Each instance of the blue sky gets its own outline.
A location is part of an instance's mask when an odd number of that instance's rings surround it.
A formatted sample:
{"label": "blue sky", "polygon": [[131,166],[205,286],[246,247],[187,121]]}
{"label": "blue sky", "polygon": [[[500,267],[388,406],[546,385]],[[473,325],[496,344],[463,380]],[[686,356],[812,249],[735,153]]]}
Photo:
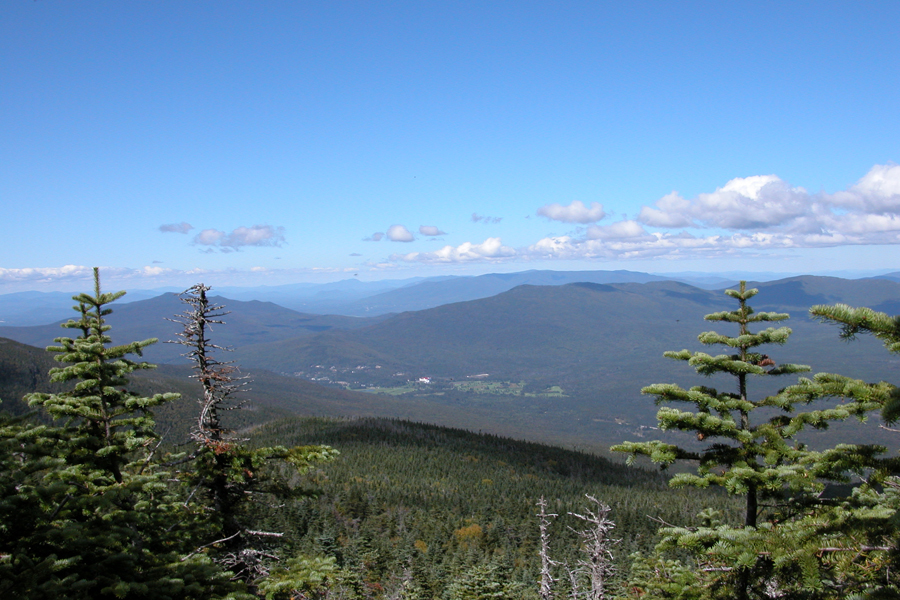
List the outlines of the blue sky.
{"label": "blue sky", "polygon": [[234,2],[222,1],[84,2],[15,0],[0,4],[0,195],[7,218],[0,248],[0,291],[79,288],[91,266],[101,266],[114,287],[139,288],[195,283],[246,285],[552,269],[628,269],[661,273],[682,271],[819,272],[837,269],[900,270],[900,67],[900,2]]}

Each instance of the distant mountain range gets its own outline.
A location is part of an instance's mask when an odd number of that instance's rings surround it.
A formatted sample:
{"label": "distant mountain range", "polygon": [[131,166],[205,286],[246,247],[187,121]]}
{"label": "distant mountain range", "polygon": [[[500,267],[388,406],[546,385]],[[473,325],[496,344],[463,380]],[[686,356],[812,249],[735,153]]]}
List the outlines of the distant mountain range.
{"label": "distant mountain range", "polygon": [[[560,271],[534,270],[522,272],[503,274],[488,274],[479,276],[431,279],[392,289],[332,307],[337,314],[364,316],[422,310],[447,304],[491,297],[522,285],[556,286],[579,282],[606,283],[665,281],[665,278],[644,273],[625,271]],[[304,303],[299,305],[284,304],[292,308],[317,312],[314,304]]]}
{"label": "distant mountain range", "polygon": [[[666,277],[637,272],[596,270],[592,271],[534,271],[476,276],[443,276],[367,282],[351,279],[322,284],[302,283],[274,286],[240,287],[216,287],[216,293],[233,300],[270,302],[305,313],[368,317],[389,313],[430,308],[448,303],[488,297],[524,284],[539,285],[559,285],[576,282],[612,283],[675,280],[706,289],[719,289],[738,281],[738,276],[694,273],[685,273]],[[73,292],[45,292],[27,291],[0,295],[0,326],[26,326],[43,325],[70,316]],[[133,289],[121,300],[121,304],[152,298],[165,293],[178,293],[184,290],[173,288],[157,288],[152,290]],[[758,279],[767,281],[781,278],[772,274],[759,274]]]}
{"label": "distant mountain range", "polygon": [[[703,315],[735,306],[720,290],[707,290],[677,282],[652,280],[615,283],[580,282],[551,285],[521,285],[487,297],[371,318],[300,313],[272,303],[215,298],[232,312],[213,332],[215,342],[236,348],[231,358],[258,378],[254,390],[271,406],[313,414],[358,414],[409,418],[559,443],[585,444],[618,441],[655,424],[653,401],[639,394],[641,386],[669,381],[691,386],[706,383],[685,364],[661,357],[664,350],[702,349],[696,335],[713,328],[728,332],[728,325],[704,323]],[[871,338],[850,344],[839,342],[836,329],[812,322],[806,315],[810,305],[842,302],[895,314],[900,313],[900,283],[889,278],[851,279],[805,276],[755,284],[761,292],[751,303],[756,309],[790,312],[794,335],[785,347],[766,349],[774,361],[810,364],[814,371],[836,372],[868,380],[895,379],[897,360]],[[110,319],[115,342],[148,338],[173,339],[179,327],[166,319],[183,310],[175,294],[115,306]],[[67,332],[54,324],[31,327],[0,327],[0,335],[41,348]],[[446,289],[449,298],[459,279],[417,283],[405,289],[420,302],[439,301],[438,289]],[[146,358],[153,362],[173,364],[165,369],[182,369],[181,346],[160,343],[147,349]],[[561,282],[546,272],[477,278],[482,294],[527,277]],[[796,379],[781,378],[759,391],[773,393]],[[376,395],[340,390],[335,387],[380,392]],[[473,287],[461,287],[456,293],[472,293]],[[618,276],[646,280],[637,273]],[[711,385],[732,385],[727,381],[712,381]]]}
{"label": "distant mountain range", "polygon": [[[72,297],[76,292],[47,292],[27,291],[0,295],[0,326],[27,326],[42,325],[62,319],[67,319],[72,313],[73,302]],[[134,290],[127,293],[127,300],[123,298],[120,303],[144,300],[158,296],[168,290]]]}
{"label": "distant mountain range", "polygon": [[[603,283],[661,281],[665,278],[642,273],[626,271],[527,271],[507,274],[492,274],[469,277],[446,276],[365,282],[353,279],[323,284],[304,283],[274,286],[216,288],[215,292],[232,300],[270,302],[304,313],[368,317],[433,307],[448,303],[488,297],[524,284],[539,285],[559,285],[581,281]],[[73,292],[18,292],[0,295],[0,326],[27,326],[42,325],[70,316]],[[130,290],[119,304],[133,302],[183,291],[172,288],[150,290]]]}
{"label": "distant mountain range", "polygon": [[[219,345],[240,348],[254,343],[274,341],[311,335],[332,329],[351,329],[374,323],[386,316],[366,319],[336,315],[303,314],[269,302],[251,301],[245,302],[213,296],[211,302],[223,304],[229,314],[224,317],[225,325],[212,327]],[[175,339],[180,329],[179,325],[170,321],[186,307],[175,293],[166,293],[152,298],[129,303],[115,303],[108,322],[114,327],[111,333],[115,343],[157,337],[160,343],[148,348],[146,355],[149,360],[162,363],[181,362],[180,355],[184,351],[180,345],[163,343]],[[54,338],[69,335],[59,324],[65,320],[45,325],[21,327],[0,327],[0,335],[42,348],[51,343]]]}
{"label": "distant mountain range", "polygon": [[[685,348],[700,350],[697,334],[710,328],[728,332],[727,324],[714,327],[702,319],[706,313],[734,308],[734,303],[720,291],[708,291],[675,282],[610,284],[579,283],[560,286],[520,286],[492,297],[396,315],[381,322],[353,330],[333,330],[302,338],[267,342],[240,348],[240,362],[317,380],[344,381],[352,387],[375,386],[394,388],[421,377],[432,377],[431,390],[441,383],[453,383],[443,392],[450,399],[463,381],[486,375],[487,380],[521,383],[524,393],[537,393],[532,405],[567,406],[581,418],[610,418],[649,423],[655,411],[650,401],[639,394],[640,387],[656,381],[675,381],[689,386],[702,383],[687,365],[662,358],[663,351]],[[767,351],[775,361],[809,364],[815,369],[875,380],[894,376],[896,362],[872,339],[848,345],[839,341],[835,329],[811,322],[805,314],[811,304],[845,302],[900,313],[900,283],[881,280],[850,281],[833,278],[803,277],[758,285],[760,293],[752,304],[759,309],[790,312],[795,317],[786,323],[796,332],[787,346]],[[539,393],[557,385],[566,396],[549,401]],[[783,378],[767,391],[791,383]],[[506,396],[494,396],[494,403],[509,402]]]}
{"label": "distant mountain range", "polygon": [[[631,282],[676,281],[709,290],[723,289],[736,283],[742,275],[730,274],[679,273],[667,276],[622,270],[566,271],[532,270],[523,272],[492,274],[477,276],[446,276],[365,282],[353,279],[323,284],[303,283],[273,286],[215,288],[215,293],[232,300],[269,302],[307,314],[369,317],[432,308],[445,304],[490,297],[521,285],[564,285],[569,283],[586,282],[610,284]],[[0,326],[27,326],[42,325],[70,316],[73,292],[30,292],[0,294]],[[151,290],[130,290],[119,304],[149,299],[165,293],[176,293],[183,291],[175,288],[160,288]],[[757,281],[782,280],[783,276],[771,273],[754,274]],[[873,278],[900,281],[900,271],[878,276]]]}

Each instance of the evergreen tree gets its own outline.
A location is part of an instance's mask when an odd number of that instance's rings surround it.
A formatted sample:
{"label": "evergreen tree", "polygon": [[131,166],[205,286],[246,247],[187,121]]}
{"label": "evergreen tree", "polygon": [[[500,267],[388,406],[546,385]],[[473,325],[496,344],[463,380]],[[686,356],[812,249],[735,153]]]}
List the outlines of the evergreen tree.
{"label": "evergreen tree", "polygon": [[[819,551],[835,574],[829,578],[839,585],[842,592],[853,591],[866,598],[900,598],[900,460],[897,456],[881,457],[886,448],[867,444],[843,444],[831,450],[817,454],[808,462],[819,477],[847,481],[855,475],[854,491],[848,497],[832,499],[814,513],[808,513],[798,528],[809,538],[811,530],[816,535]],[[807,401],[832,397],[853,401],[850,406],[879,406],[883,420],[890,424],[900,418],[900,388],[887,382],[870,383],[830,374],[819,374],[812,380],[804,380],[786,390],[787,395]],[[863,307],[857,308],[838,304],[813,306],[809,311],[812,317],[824,323],[841,326],[841,339],[852,340],[861,334],[869,334],[882,341],[889,353],[900,353],[900,318]]]}
{"label": "evergreen tree", "polygon": [[47,472],[65,463],[54,451],[57,445],[64,446],[65,439],[63,430],[36,427],[23,417],[12,418],[0,412],[0,595],[7,597],[16,594],[32,599],[42,594],[51,597],[59,594],[66,584],[75,582],[53,576],[61,563],[48,548],[43,536],[35,533],[45,528],[47,517],[46,502],[60,499],[59,486],[54,491],[42,483]]}
{"label": "evergreen tree", "polygon": [[657,414],[660,428],[693,432],[703,445],[701,449],[688,449],[657,441],[641,443],[628,442],[615,446],[613,450],[650,456],[654,462],[668,465],[678,460],[697,461],[697,474],[679,474],[671,480],[672,485],[723,486],[731,493],[746,497],[745,525],[754,528],[758,522],[760,496],[770,489],[770,481],[779,481],[790,474],[779,459],[773,462],[765,460],[776,445],[785,448],[779,434],[784,425],[781,418],[752,421],[751,417],[758,409],[775,405],[773,398],[752,399],[748,393],[748,376],[767,377],[809,371],[807,366],[788,364],[777,365],[769,356],[756,351],[761,345],[786,343],[791,333],[788,327],[768,328],[754,333],[748,328],[751,323],[784,321],[790,317],[784,313],[755,313],[746,302],[759,292],[755,289],[746,289],[746,283],[741,281],[739,290],[727,290],[725,294],[739,301],[738,310],[713,313],[706,316],[705,320],[737,324],[740,328],[736,337],[711,331],[700,334],[699,341],[705,345],[724,345],[735,353],[715,355],[687,350],[666,352],[665,357],[686,361],[701,375],[729,374],[735,379],[735,391],[722,391],[699,385],[686,390],[674,384],[655,384],[641,389],[642,393],[656,396],[658,404],[676,402],[696,406],[695,412],[664,406]]}
{"label": "evergreen tree", "polygon": [[5,597],[28,598],[221,598],[236,589],[225,573],[201,555],[186,556],[200,528],[199,515],[183,502],[183,495],[170,485],[169,476],[153,460],[159,441],[155,435],[151,409],[178,397],[172,393],[146,397],[127,391],[129,373],[153,366],[130,358],[157,340],[147,340],[112,346],[105,318],[111,311],[107,306],[125,293],[102,293],[97,268],[94,272],[94,293],[74,296],[79,317],[62,325],[81,334],[77,338],[61,337],[48,349],[63,366],[51,370],[51,380],[71,385],[71,389],[58,394],[32,393],[27,400],[62,424],[52,426],[5,422],[0,429],[0,461],[3,498],[0,502],[0,593]]}
{"label": "evergreen tree", "polygon": [[525,587],[519,582],[511,581],[508,573],[509,569],[502,565],[492,561],[474,565],[462,573],[447,586],[443,597],[449,600],[480,600],[520,598],[534,598],[533,591]]}
{"label": "evergreen tree", "polygon": [[336,565],[334,557],[312,557],[299,556],[288,560],[285,564],[277,567],[260,583],[260,593],[268,600],[292,600],[296,599],[313,600],[327,600],[331,598],[340,598],[344,600],[351,600],[359,597],[355,592],[352,585],[346,585],[351,578],[350,574]]}
{"label": "evergreen tree", "polygon": [[[849,473],[866,467],[880,448],[859,449],[860,455],[847,454],[845,446],[819,453],[811,451],[795,439],[805,427],[827,428],[829,423],[853,416],[863,418],[882,404],[885,390],[860,383],[857,395],[846,391],[852,380],[823,374],[773,395],[754,399],[748,392],[748,379],[809,371],[809,367],[777,363],[758,349],[765,344],[785,344],[791,332],[786,326],[751,332],[750,323],[784,321],[787,314],[755,313],[746,302],[758,292],[741,282],[739,289],[725,292],[740,303],[737,310],[706,315],[707,320],[736,324],[740,328],[736,337],[708,331],[698,336],[702,344],[727,346],[733,353],[713,356],[702,352],[666,352],[667,357],[687,361],[700,375],[728,374],[735,379],[734,391],[720,391],[700,385],[686,390],[672,383],[646,386],[641,392],[656,396],[658,403],[678,402],[694,406],[694,411],[663,406],[656,415],[661,429],[691,432],[700,444],[684,447],[659,441],[637,443],[626,442],[612,449],[647,456],[665,467],[680,459],[697,463],[696,473],[679,473],[670,479],[671,486],[720,487],[745,499],[744,523],[723,523],[713,510],[700,513],[700,527],[682,527],[666,524],[658,550],[688,549],[701,569],[687,570],[677,564],[668,564],[662,556],[640,561],[638,572],[665,569],[677,573],[683,584],[675,594],[669,583],[657,580],[648,584],[656,597],[708,597],[747,598],[789,594],[795,597],[823,597],[823,581],[836,574],[833,562],[821,558],[829,555],[826,532],[812,521],[821,517],[824,503],[820,496],[825,480],[846,480]],[[829,395],[852,400],[830,409],[795,410],[798,404],[808,405]],[[841,585],[831,588],[840,596]]]}
{"label": "evergreen tree", "polygon": [[[889,353],[900,354],[900,315],[893,316],[864,307],[856,308],[843,304],[830,305],[817,305],[810,308],[810,316],[824,323],[837,325],[841,327],[841,339],[852,340],[862,333],[872,335],[883,342]],[[885,403],[882,412],[883,419],[890,423],[900,419],[900,388],[895,387],[891,394],[890,400]]]}

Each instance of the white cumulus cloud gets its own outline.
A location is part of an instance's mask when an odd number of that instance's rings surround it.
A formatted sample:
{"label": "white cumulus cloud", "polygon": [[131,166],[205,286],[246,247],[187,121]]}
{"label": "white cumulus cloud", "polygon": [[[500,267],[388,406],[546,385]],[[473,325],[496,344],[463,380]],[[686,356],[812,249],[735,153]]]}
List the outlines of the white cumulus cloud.
{"label": "white cumulus cloud", "polygon": [[556,203],[550,204],[540,207],[537,211],[537,215],[545,217],[551,220],[559,221],[567,223],[576,223],[583,224],[594,223],[603,219],[606,215],[602,205],[597,202],[592,202],[589,207],[580,201],[576,200],[567,206]]}
{"label": "white cumulus cloud", "polygon": [[713,192],[699,194],[694,200],[686,200],[673,191],[657,202],[655,207],[643,207],[637,219],[647,225],[666,228],[679,227],[715,227],[736,230],[761,229],[783,225],[809,212],[812,203],[810,195],[802,188],[793,188],[775,175],[734,178]]}
{"label": "white cumulus cloud", "polygon": [[420,252],[415,252],[407,254],[394,254],[389,259],[393,261],[431,263],[454,263],[484,261],[500,261],[514,257],[516,253],[515,249],[503,245],[500,238],[489,238],[480,244],[474,244],[467,242],[455,247],[450,245],[445,246],[437,251],[424,253]]}
{"label": "white cumulus cloud", "polygon": [[766,228],[783,224],[806,213],[810,207],[809,194],[802,188],[792,188],[775,175],[735,178],[712,193],[699,195],[695,205],[694,217],[710,225],[731,229],[755,229]]}
{"label": "white cumulus cloud", "polygon": [[[900,245],[900,165],[877,165],[847,190],[831,194],[811,194],[801,187],[794,187],[775,175],[765,175],[735,178],[713,191],[687,199],[673,191],[651,206],[643,206],[635,220],[626,219],[607,225],[590,225],[578,236],[547,237],[517,251],[520,257],[536,259],[583,259],[616,260],[659,257],[669,259],[732,256],[761,251],[853,245]],[[707,235],[693,235],[688,229],[712,231]]]}
{"label": "white cumulus cloud", "polygon": [[388,239],[395,242],[411,242],[415,239],[413,234],[405,226],[396,224],[389,227],[386,234]]}
{"label": "white cumulus cloud", "polygon": [[195,243],[208,246],[217,245],[221,240],[225,238],[227,234],[225,232],[214,229],[205,229],[195,236],[194,241]]}
{"label": "white cumulus cloud", "polygon": [[23,282],[27,281],[40,282],[59,280],[77,280],[89,278],[93,276],[93,272],[92,267],[77,265],[66,265],[61,267],[37,268],[0,268],[0,281],[5,282]]}
{"label": "white cumulus cloud", "polygon": [[520,251],[521,256],[533,259],[602,260],[619,260],[661,258],[671,259],[712,257],[734,255],[748,248],[771,249],[793,247],[791,240],[771,234],[736,234],[729,236],[714,235],[699,237],[684,232],[676,234],[657,233],[639,237],[628,237],[596,239],[568,237],[545,238]]}
{"label": "white cumulus cloud", "polygon": [[157,277],[165,274],[171,272],[171,269],[161,267],[151,266],[146,266],[139,270],[141,275],[149,277]]}
{"label": "white cumulus cloud", "polygon": [[754,176],[734,179],[712,192],[698,194],[696,198],[685,199],[675,191],[663,197],[653,206],[643,206],[636,219],[645,226],[663,229],[687,228],[731,230],[742,234],[720,237],[733,247],[817,247],[847,245],[897,244],[900,240],[900,166],[894,164],[874,165],[864,176],[846,190],[830,194],[812,194],[800,187],[794,187],[775,175]]}
{"label": "white cumulus cloud", "polygon": [[587,230],[587,239],[610,239],[645,238],[650,237],[644,229],[638,222],[631,220],[623,220],[609,225],[601,226],[596,225],[590,226]]}
{"label": "white cumulus cloud", "polygon": [[846,190],[824,198],[827,203],[843,208],[880,213],[900,213],[900,165],[890,164],[886,165],[876,165],[854,185]]}
{"label": "white cumulus cloud", "polygon": [[[722,257],[755,256],[792,249],[834,247],[850,245],[900,245],[900,166],[891,163],[874,167],[846,190],[831,194],[811,193],[772,174],[733,178],[712,191],[685,198],[675,191],[640,209],[635,218],[601,225],[596,223],[606,216],[598,202],[587,206],[577,200],[568,205],[549,204],[538,210],[538,215],[556,221],[587,225],[566,235],[544,237],[529,245],[513,248],[503,245],[498,238],[490,238],[481,244],[466,243],[458,246],[447,246],[435,252],[398,254],[389,257],[392,262],[448,263],[482,261],[576,260],[683,259]],[[491,218],[472,213],[472,222],[488,222]]]}
{"label": "white cumulus cloud", "polygon": [[[90,289],[93,284],[93,267],[81,265],[67,265],[60,267],[43,267],[10,269],[0,268],[0,286],[6,287],[27,286],[32,289],[46,285],[55,286],[65,286],[70,288],[81,287],[86,290]],[[133,284],[133,282],[140,281],[150,284],[157,282],[159,278],[178,273],[178,271],[153,265],[138,268],[110,267],[100,267],[101,278],[102,282],[115,282],[115,285]]]}
{"label": "white cumulus cloud", "polygon": [[674,191],[657,201],[655,208],[646,206],[642,207],[637,220],[649,226],[668,228],[689,227],[696,226],[689,214],[691,204]]}

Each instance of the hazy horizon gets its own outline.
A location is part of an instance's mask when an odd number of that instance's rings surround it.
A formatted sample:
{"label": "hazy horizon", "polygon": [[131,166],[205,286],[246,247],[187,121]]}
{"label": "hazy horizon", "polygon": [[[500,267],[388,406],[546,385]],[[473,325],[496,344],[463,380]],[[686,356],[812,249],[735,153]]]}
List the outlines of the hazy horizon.
{"label": "hazy horizon", "polygon": [[[527,269],[507,271],[487,271],[481,273],[450,275],[454,277],[478,277],[484,275],[522,273],[530,271],[557,271],[561,272],[584,271],[627,271],[662,277],[703,280],[710,279],[761,281],[771,281],[804,275],[837,277],[845,279],[858,279],[886,275],[900,271],[895,269],[825,270],[816,272],[740,271],[694,271],[660,272],[639,271],[632,269],[598,269]],[[412,282],[447,277],[448,275],[439,274],[430,276],[395,277],[387,276],[374,279],[364,279],[357,277],[340,277],[326,281],[296,281],[284,283],[257,283],[242,285],[234,285],[226,282],[213,285],[213,289],[246,289],[287,287],[293,285],[315,287],[355,280],[371,284],[382,282]],[[0,288],[0,296],[30,292],[45,293],[73,293],[89,292],[93,284],[91,279],[86,275],[78,280],[49,281],[42,284],[34,281],[18,285],[7,285],[8,289]],[[141,281],[134,278],[107,277],[101,267],[101,284],[106,292],[121,289],[133,292],[158,292],[163,293],[181,291],[196,283],[210,281],[201,275],[182,285],[166,285],[139,287],[124,285]]]}

